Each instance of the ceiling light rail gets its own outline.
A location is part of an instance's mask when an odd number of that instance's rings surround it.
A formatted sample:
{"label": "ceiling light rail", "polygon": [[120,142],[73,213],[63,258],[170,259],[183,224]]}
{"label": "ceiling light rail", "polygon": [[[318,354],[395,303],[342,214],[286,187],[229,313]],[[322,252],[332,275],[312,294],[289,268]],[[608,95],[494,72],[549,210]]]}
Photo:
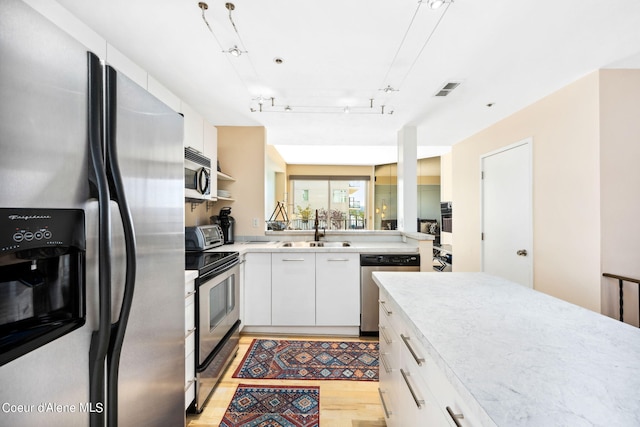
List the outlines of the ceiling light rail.
{"label": "ceiling light rail", "polygon": [[[402,86],[411,72],[422,53],[438,27],[442,19],[446,13],[449,5],[455,1],[453,0],[419,0],[413,15],[410,20],[407,28],[397,49],[386,73],[383,79],[383,82],[387,81],[391,72],[395,66],[399,55],[413,26],[419,12],[422,4],[426,4],[429,8],[435,10],[447,4],[447,7],[441,15],[429,34],[428,34],[426,39],[420,50],[409,67],[397,88]],[[400,90],[391,88],[391,86],[388,86],[382,90],[386,93],[393,91]]]}
{"label": "ceiling light rail", "polygon": [[378,109],[374,108],[374,99],[371,97],[369,106],[355,106],[351,105],[341,106],[296,106],[288,104],[286,105],[276,105],[274,97],[268,98],[258,97],[252,100],[257,102],[257,107],[253,106],[249,107],[251,112],[270,113],[293,113],[316,114],[360,114],[393,115],[394,109],[387,109],[385,105],[381,105]]}
{"label": "ceiling light rail", "polygon": [[213,30],[206,17],[205,11],[209,8],[207,2],[199,2],[198,5],[202,12],[202,19],[213,37],[220,48],[221,53],[230,54],[227,57],[238,78],[248,92],[250,92],[244,77],[242,72],[241,74],[240,69],[248,63],[255,78],[255,81],[261,81],[260,77],[251,59],[250,55],[246,55],[246,60],[243,64],[228,58],[232,57],[236,58],[248,53],[248,52],[240,35],[231,12],[235,10],[235,5],[232,3],[225,3],[225,7],[229,13],[229,19],[238,40],[238,43],[227,49],[225,49]]}

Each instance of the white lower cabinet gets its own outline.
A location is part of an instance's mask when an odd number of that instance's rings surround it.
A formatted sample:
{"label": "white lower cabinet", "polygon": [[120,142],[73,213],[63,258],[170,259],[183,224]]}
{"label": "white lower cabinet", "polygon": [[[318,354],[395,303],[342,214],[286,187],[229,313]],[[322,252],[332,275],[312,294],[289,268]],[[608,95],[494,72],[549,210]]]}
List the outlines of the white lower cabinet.
{"label": "white lower cabinet", "polygon": [[244,291],[242,299],[242,303],[244,307],[242,322],[245,326],[260,326],[271,325],[271,317],[272,313],[271,300],[272,287],[271,280],[271,253],[247,253],[245,257],[243,281],[244,283]]}
{"label": "white lower cabinet", "polygon": [[[296,251],[267,253],[247,252],[244,268],[243,324],[253,330],[265,331],[286,332],[286,326],[299,327],[317,327],[325,333],[330,328],[343,330],[348,329],[351,334],[360,326],[360,270],[358,253]],[[313,329],[307,329],[307,333],[313,333]]]}
{"label": "white lower cabinet", "polygon": [[272,254],[272,273],[271,277],[272,287],[272,325],[279,326],[283,325],[290,326],[308,326],[315,325],[315,291],[316,287],[315,280],[316,263],[315,254],[311,252],[286,252]]}
{"label": "white lower cabinet", "polygon": [[359,254],[355,253],[316,253],[315,289],[316,307],[316,325],[323,326],[359,326],[360,322],[360,269],[359,265],[360,259]]}
{"label": "white lower cabinet", "polygon": [[400,308],[388,299],[387,294],[381,289],[380,296],[380,395],[385,411],[386,422],[388,427],[422,426],[466,427],[479,425],[470,415],[465,403],[430,356],[416,339],[412,329],[399,315]]}

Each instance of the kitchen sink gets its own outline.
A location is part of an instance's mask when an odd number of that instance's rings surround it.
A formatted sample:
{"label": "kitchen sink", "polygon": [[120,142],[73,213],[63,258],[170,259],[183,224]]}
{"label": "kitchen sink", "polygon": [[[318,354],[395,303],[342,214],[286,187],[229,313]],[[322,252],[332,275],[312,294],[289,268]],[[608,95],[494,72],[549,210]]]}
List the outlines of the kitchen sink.
{"label": "kitchen sink", "polygon": [[279,247],[296,248],[304,248],[325,247],[330,248],[345,247],[349,247],[351,246],[350,242],[344,241],[340,242],[328,241],[290,241],[284,242]]}

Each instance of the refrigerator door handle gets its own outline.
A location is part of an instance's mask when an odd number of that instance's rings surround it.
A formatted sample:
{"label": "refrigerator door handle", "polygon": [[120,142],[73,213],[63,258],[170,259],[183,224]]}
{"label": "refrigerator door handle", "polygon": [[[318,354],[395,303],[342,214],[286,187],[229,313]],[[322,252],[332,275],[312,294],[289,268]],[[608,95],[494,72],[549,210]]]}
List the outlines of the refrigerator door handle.
{"label": "refrigerator door handle", "polygon": [[136,274],[136,241],[133,220],[126,198],[123,182],[118,161],[116,136],[117,128],[117,73],[111,66],[106,66],[105,93],[105,104],[106,108],[105,117],[106,160],[107,174],[111,191],[111,199],[117,203],[123,227],[125,246],[126,271],[124,289],[120,313],[117,321],[111,325],[111,334],[107,364],[107,426],[116,427],[118,422],[118,377],[121,352],[134,294]]}
{"label": "refrigerator door handle", "polygon": [[[94,54],[88,51],[87,55],[88,65],[88,118],[89,168],[90,198],[96,198],[98,202],[98,251],[98,284],[99,304],[98,329],[92,333],[89,355],[90,404],[95,408],[101,408],[106,404],[105,393],[105,360],[109,346],[111,315],[111,234],[110,201],[109,191],[105,168],[103,163],[102,130],[102,69],[99,58]],[[98,411],[90,413],[90,427],[104,427],[104,414]]]}

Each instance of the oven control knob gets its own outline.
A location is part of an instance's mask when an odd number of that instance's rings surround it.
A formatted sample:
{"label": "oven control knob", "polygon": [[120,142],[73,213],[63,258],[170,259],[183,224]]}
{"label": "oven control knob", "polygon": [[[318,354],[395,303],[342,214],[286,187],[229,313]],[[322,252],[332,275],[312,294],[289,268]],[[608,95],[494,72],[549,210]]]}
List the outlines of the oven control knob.
{"label": "oven control knob", "polygon": [[24,235],[20,232],[16,232],[13,236],[13,240],[16,242],[19,242],[23,241],[24,237]]}

